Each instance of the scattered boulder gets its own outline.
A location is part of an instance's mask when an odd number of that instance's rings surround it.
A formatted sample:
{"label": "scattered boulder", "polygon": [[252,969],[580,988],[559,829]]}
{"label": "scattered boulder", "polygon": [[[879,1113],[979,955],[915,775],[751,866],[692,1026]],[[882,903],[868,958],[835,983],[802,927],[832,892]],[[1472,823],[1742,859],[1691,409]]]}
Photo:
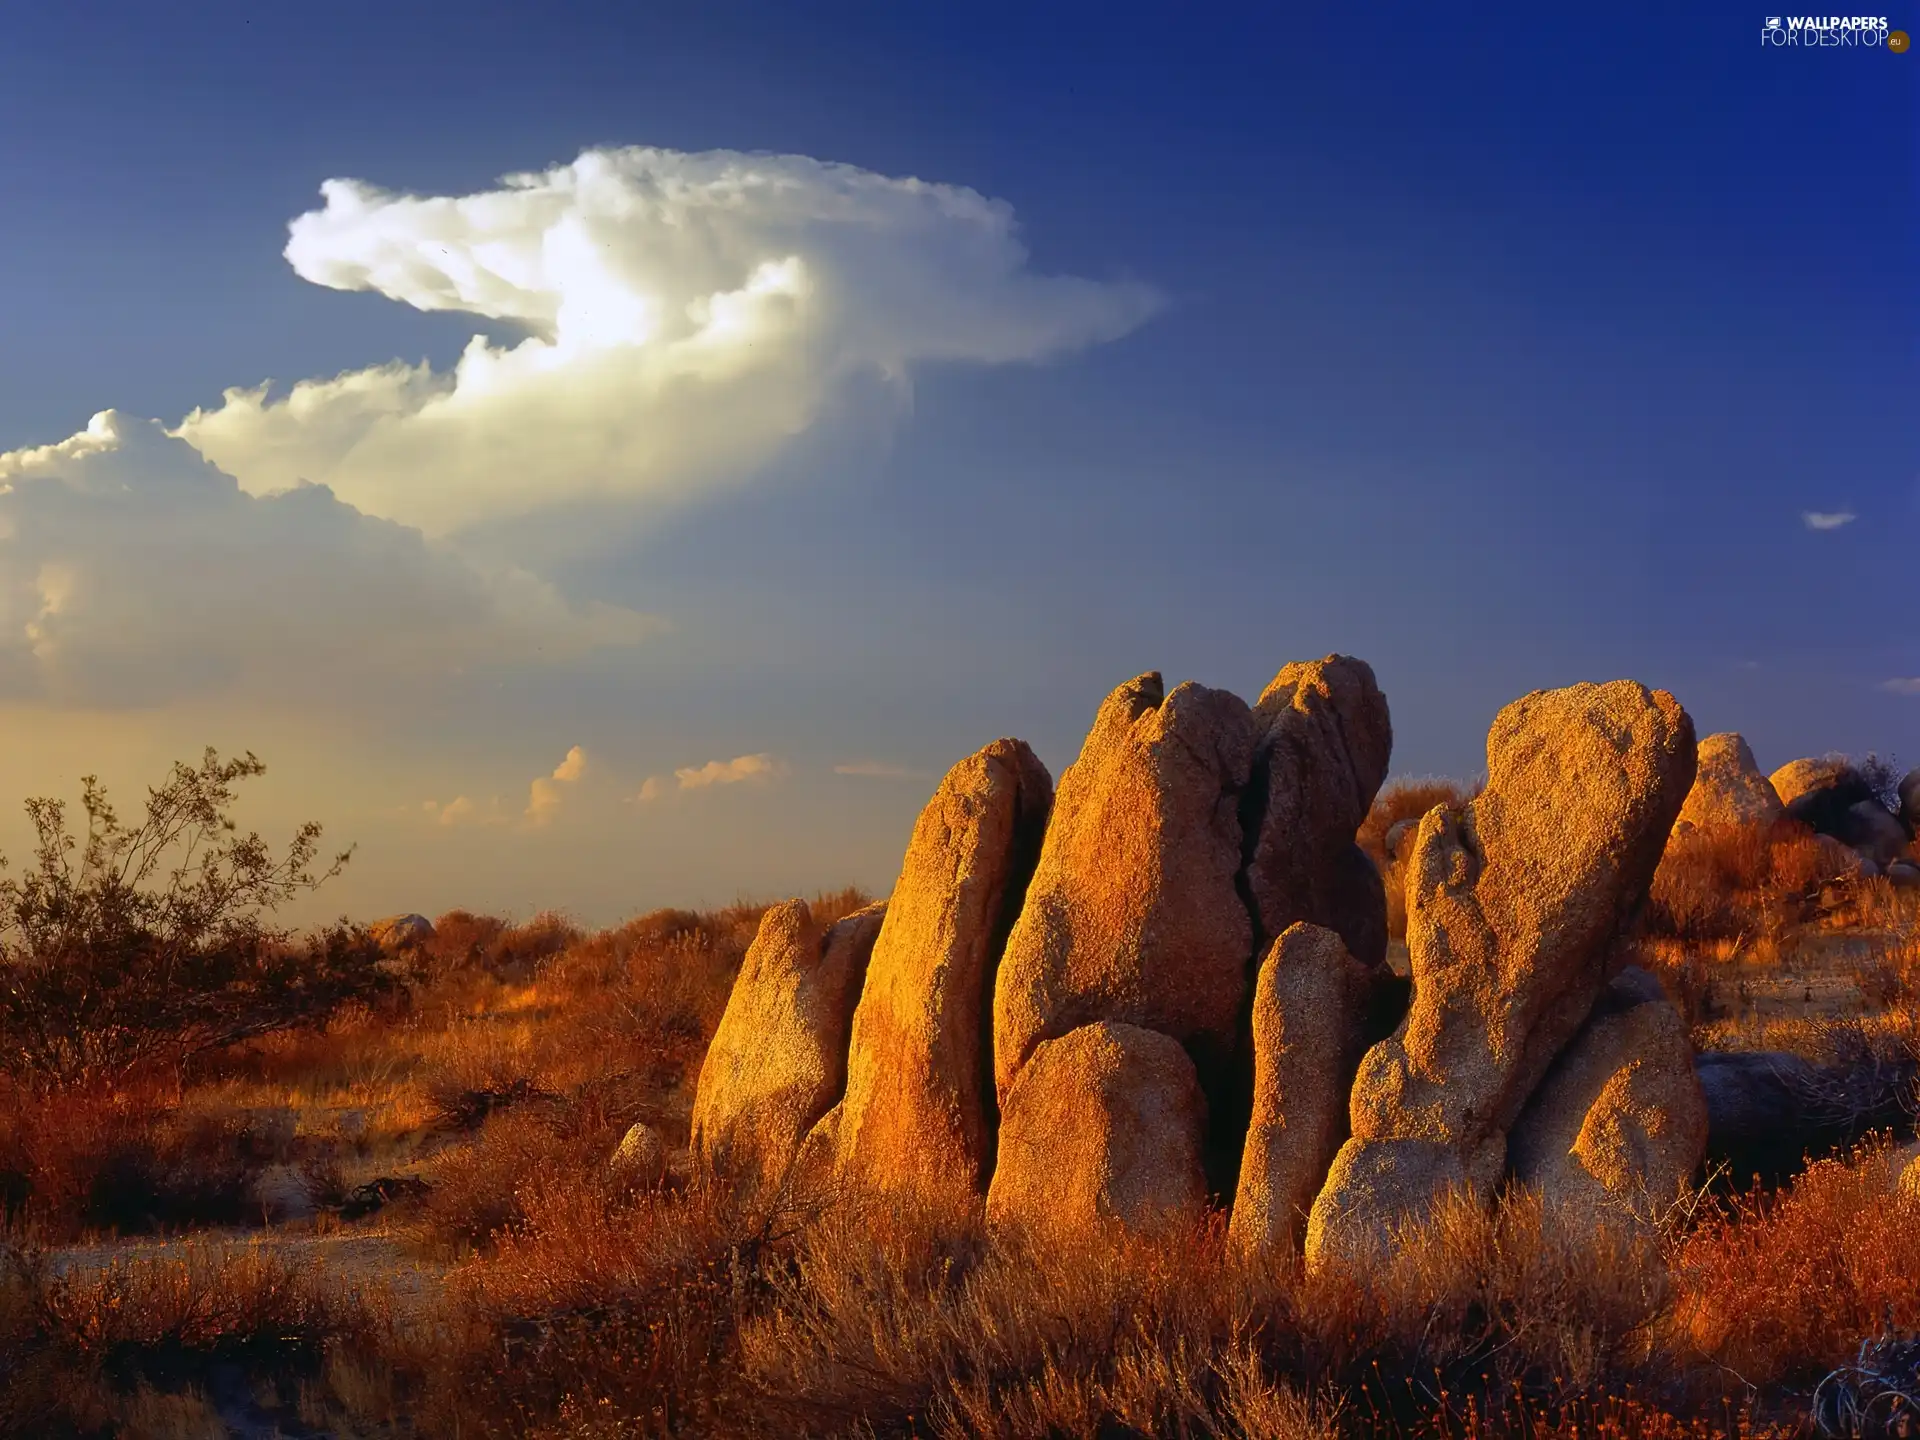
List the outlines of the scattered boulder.
{"label": "scattered boulder", "polygon": [[1089,1236],[1112,1224],[1139,1233],[1193,1221],[1203,1215],[1207,1191],[1201,1159],[1207,1108],[1191,1060],[1178,1042],[1164,1034],[1123,1023],[1099,1022],[1039,1043],[1015,1079],[1004,1102],[996,1167],[987,1196],[988,1225],[1065,1236]]}
{"label": "scattered boulder", "polygon": [[1864,784],[1844,756],[1830,755],[1822,757],[1808,757],[1789,762],[1772,773],[1768,780],[1783,806],[1791,806],[1808,795],[1837,789],[1849,793],[1848,805],[1865,795],[1850,793]]}
{"label": "scattered boulder", "polygon": [[1063,774],[1027,898],[1006,946],[994,993],[993,1038],[996,1087],[1003,1111],[1016,1077],[1041,1043],[1102,1020],[1148,1028],[1187,1044],[1209,1085],[1228,1072],[1245,1003],[1253,941],[1249,909],[1236,888],[1243,853],[1239,799],[1248,782],[1256,739],[1255,719],[1245,703],[1228,692],[1186,683],[1165,695],[1160,674],[1149,672],[1119,687],[1104,701],[1076,762]]}
{"label": "scattered boulder", "polygon": [[1695,1064],[1708,1109],[1708,1158],[1726,1166],[1731,1183],[1742,1188],[1756,1177],[1771,1185],[1797,1172],[1809,1157],[1819,1157],[1854,1143],[1873,1130],[1903,1123],[1913,1077],[1911,1067],[1887,1066],[1872,1060],[1820,1065],[1787,1051],[1701,1052]]}
{"label": "scattered boulder", "polygon": [[1845,812],[1837,838],[1881,870],[1906,853],[1911,839],[1904,825],[1875,798],[1855,803]]}
{"label": "scattered boulder", "polygon": [[432,923],[424,916],[413,913],[385,917],[371,923],[367,928],[370,935],[382,948],[392,951],[409,949],[431,940],[435,933]]}
{"label": "scattered boulder", "polygon": [[1396,1034],[1367,1052],[1351,1095],[1351,1137],[1342,1148],[1309,1220],[1308,1260],[1374,1253],[1387,1241],[1397,1217],[1421,1215],[1450,1187],[1489,1195],[1506,1170],[1508,1130],[1558,1054],[1584,1023],[1615,962],[1617,937],[1638,912],[1695,773],[1691,719],[1670,694],[1618,681],[1529,694],[1500,711],[1488,736],[1488,787],[1462,810],[1435,809],[1422,819],[1407,864],[1408,945],[1414,986],[1412,1006]]}
{"label": "scattered boulder", "polygon": [[1898,794],[1902,819],[1910,831],[1920,836],[1920,767],[1908,773],[1898,785]]}
{"label": "scattered boulder", "polygon": [[1850,846],[1830,835],[1817,835],[1816,842],[1825,863],[1823,868],[1832,878],[1845,880],[1867,878],[1877,873],[1877,867]]}
{"label": "scattered boulder", "polygon": [[1872,786],[1843,756],[1793,761],[1774,773],[1772,781],[1782,800],[1787,816],[1819,833],[1846,840],[1853,824],[1849,812],[1861,802],[1878,803]]}
{"label": "scattered boulder", "polygon": [[835,1168],[873,1188],[963,1200],[982,1194],[993,1163],[993,1082],[987,1049],[993,986],[1002,951],[1036,864],[1052,798],[1052,777],[1024,742],[1003,738],[953,767],[919,817],[871,957],[852,1024],[846,1095],[833,1116]]}
{"label": "scattered boulder", "polygon": [[1516,1122],[1509,1138],[1509,1164],[1516,1178],[1538,1186],[1551,1204],[1653,1220],[1676,1199],[1700,1165],[1707,1141],[1708,1117],[1686,1025],[1650,973],[1630,966],[1610,983],[1587,1023],[1560,1056]]}
{"label": "scattered boulder", "polygon": [[1900,859],[1889,864],[1884,872],[1888,880],[1897,888],[1920,888],[1920,864],[1912,860]]}
{"label": "scattered boulder", "polygon": [[783,1183],[810,1129],[842,1098],[852,1016],[886,906],[876,903],[825,928],[816,923],[805,901],[795,900],[770,907],[746,956],[700,1073],[692,1111],[692,1150],[698,1166],[731,1177],[748,1190]]}
{"label": "scattered boulder", "polygon": [[1253,1108],[1230,1221],[1230,1239],[1247,1251],[1297,1251],[1309,1210],[1347,1131],[1347,1095],[1364,1046],[1372,970],[1353,958],[1334,930],[1302,923],[1293,925],[1275,940],[1258,972],[1252,1014],[1254,1082]]}
{"label": "scattered boulder", "polygon": [[618,1185],[634,1189],[650,1189],[659,1185],[666,1173],[666,1149],[659,1131],[645,1121],[636,1121],[628,1130],[608,1160],[608,1176]]}
{"label": "scattered boulder", "polygon": [[1698,742],[1696,778],[1680,813],[1679,824],[1703,829],[1770,825],[1784,816],[1782,801],[1767,778],[1759,769],[1746,740],[1736,732],[1721,732]]}
{"label": "scattered boulder", "polygon": [[1255,720],[1261,729],[1250,799],[1261,807],[1245,877],[1262,938],[1277,936],[1298,921],[1322,925],[1340,934],[1350,952],[1365,965],[1383,967],[1387,943],[1384,890],[1373,864],[1353,842],[1387,773],[1393,738],[1387,704],[1367,663],[1350,657],[1330,655],[1319,661],[1288,663],[1268,686],[1255,705]]}

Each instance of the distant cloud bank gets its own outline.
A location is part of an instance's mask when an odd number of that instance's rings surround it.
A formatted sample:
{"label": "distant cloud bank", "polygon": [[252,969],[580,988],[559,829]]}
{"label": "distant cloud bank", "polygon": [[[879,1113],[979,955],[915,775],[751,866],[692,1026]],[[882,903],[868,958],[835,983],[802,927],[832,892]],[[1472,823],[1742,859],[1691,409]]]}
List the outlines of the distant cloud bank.
{"label": "distant cloud bank", "polygon": [[58,444],[0,454],[0,699],[39,699],[89,708],[139,707],[221,688],[246,675],[296,690],[306,699],[324,687],[376,680],[414,683],[479,663],[520,663],[562,658],[601,646],[637,643],[658,629],[658,621],[608,605],[570,605],[545,581],[524,571],[483,567],[414,529],[366,515],[315,485],[258,498],[155,423],[106,411],[84,431]]}
{"label": "distant cloud bank", "polygon": [[1920,677],[1896,677],[1884,681],[1881,688],[1891,693],[1909,696],[1920,696]]}
{"label": "distant cloud bank", "polygon": [[1829,512],[1803,511],[1801,518],[1806,528],[1819,532],[1836,530],[1854,522],[1858,517],[1854,512],[1848,511]]}

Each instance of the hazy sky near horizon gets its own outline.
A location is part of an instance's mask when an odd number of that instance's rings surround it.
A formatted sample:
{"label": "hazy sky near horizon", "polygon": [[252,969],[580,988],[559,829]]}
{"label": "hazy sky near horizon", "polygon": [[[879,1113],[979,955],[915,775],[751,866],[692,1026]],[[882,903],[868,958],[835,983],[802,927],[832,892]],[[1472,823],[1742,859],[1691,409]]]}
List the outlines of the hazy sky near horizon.
{"label": "hazy sky near horizon", "polygon": [[1532,688],[1626,675],[1674,690],[1706,731],[1741,729],[1766,767],[1829,748],[1920,758],[1920,286],[1920,55],[1762,46],[1763,13],[1734,5],[1416,8],[772,5],[333,5],[320,12],[218,4],[37,6],[8,17],[0,61],[0,796],[71,793],[95,770],[123,800],[208,743],[265,759],[242,816],[272,833],[310,816],[359,853],[310,913],[559,906],[600,922],[654,906],[890,883],[916,812],[947,765],[1003,733],[1028,738],[1058,774],[1108,689],[1147,668],[1255,695],[1283,662],[1343,650],[1372,662],[1394,710],[1397,773],[1472,773],[1498,706]]}

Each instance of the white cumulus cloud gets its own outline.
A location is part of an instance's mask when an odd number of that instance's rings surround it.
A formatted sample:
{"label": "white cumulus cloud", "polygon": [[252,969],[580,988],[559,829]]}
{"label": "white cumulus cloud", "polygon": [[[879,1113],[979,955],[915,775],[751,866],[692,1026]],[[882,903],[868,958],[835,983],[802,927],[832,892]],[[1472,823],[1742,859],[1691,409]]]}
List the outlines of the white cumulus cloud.
{"label": "white cumulus cloud", "polygon": [[[785,761],[774,755],[763,752],[739,756],[729,760],[712,760],[703,765],[677,768],[671,778],[675,788],[685,791],[743,783],[765,783],[783,778],[790,772]],[[657,799],[668,791],[668,777],[658,775],[647,778],[635,798],[643,802]]]}
{"label": "white cumulus cloud", "polygon": [[839,388],[863,373],[900,383],[918,363],[1035,361],[1119,337],[1148,318],[1161,302],[1148,286],[1032,272],[1009,205],[966,188],[887,176],[798,156],[628,148],[588,150],[570,164],[504,178],[494,189],[463,196],[410,196],[344,178],[323,184],[324,207],[295,219],[285,254],[300,277],[334,289],[376,292],[421,310],[472,313],[520,332],[510,344],[474,336],[450,373],[396,362],[296,384],[280,399],[264,387],[229,389],[219,407],[190,414],[175,431],[256,494],[321,481],[351,506],[438,533],[575,499],[675,499],[744,473],[816,420]]}
{"label": "white cumulus cloud", "polygon": [[480,662],[539,660],[638,640],[658,627],[640,614],[608,606],[571,607],[549,584],[521,570],[487,571],[411,528],[365,515],[314,484],[259,498],[155,424],[107,412],[96,415],[86,430],[57,444],[0,454],[0,697],[102,707],[149,705],[252,678],[307,687],[430,677]]}
{"label": "white cumulus cloud", "polygon": [[1820,532],[1836,530],[1853,522],[1858,518],[1856,514],[1850,511],[1824,512],[1804,511],[1801,517],[1806,529]]}
{"label": "white cumulus cloud", "polygon": [[528,803],[523,817],[530,826],[538,828],[548,825],[563,805],[566,787],[576,784],[587,769],[587,757],[582,747],[574,744],[550,775],[536,778],[531,783]]}

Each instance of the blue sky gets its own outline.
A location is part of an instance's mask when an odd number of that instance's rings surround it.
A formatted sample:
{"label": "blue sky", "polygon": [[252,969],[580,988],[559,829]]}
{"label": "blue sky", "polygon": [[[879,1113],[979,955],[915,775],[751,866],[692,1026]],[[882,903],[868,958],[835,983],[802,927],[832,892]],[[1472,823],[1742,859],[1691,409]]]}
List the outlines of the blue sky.
{"label": "blue sky", "polygon": [[[1919,668],[1918,58],[1879,50],[1763,48],[1764,13],[1726,5],[1322,9],[1069,6],[383,6],[283,7],[72,5],[12,16],[0,54],[0,452],[55,445],[114,408],[110,437],[16,464],[0,578],[0,787],[15,795],[67,788],[87,768],[129,787],[208,741],[262,753],[261,823],[310,814],[362,849],[332,908],[569,907],[594,920],[657,904],[890,880],[914,813],[948,762],[1006,732],[1064,767],[1106,689],[1148,667],[1253,694],[1284,661],[1342,650],[1371,660],[1394,707],[1398,772],[1472,772],[1498,705],[1534,687],[1627,675],[1674,689],[1705,730],[1741,729],[1766,766],[1829,747],[1920,756]],[[380,199],[374,221],[314,221],[302,259],[282,251],[331,178],[411,197],[462,197],[623,146],[807,157],[887,178],[853,228],[800,230],[719,210],[613,236],[625,289],[575,288],[577,336],[660,294],[770,296],[766,333],[717,370],[640,371],[567,359],[490,428],[439,422],[349,454],[280,402],[294,383],[428,362],[412,381],[370,378],[389,404],[446,379],[475,333],[503,356],[541,329],[544,299],[423,312],[445,274],[353,289],[366,256],[427,244],[428,211]],[[962,188],[1011,208],[1016,229],[952,213]],[[831,173],[780,170],[794,194],[843,198]],[[213,499],[194,443],[246,489]],[[221,410],[223,391],[273,380],[259,407]],[[934,203],[891,184],[904,176],[955,189]],[[492,263],[484,235],[448,267]],[[296,477],[337,492],[271,497]]]}

